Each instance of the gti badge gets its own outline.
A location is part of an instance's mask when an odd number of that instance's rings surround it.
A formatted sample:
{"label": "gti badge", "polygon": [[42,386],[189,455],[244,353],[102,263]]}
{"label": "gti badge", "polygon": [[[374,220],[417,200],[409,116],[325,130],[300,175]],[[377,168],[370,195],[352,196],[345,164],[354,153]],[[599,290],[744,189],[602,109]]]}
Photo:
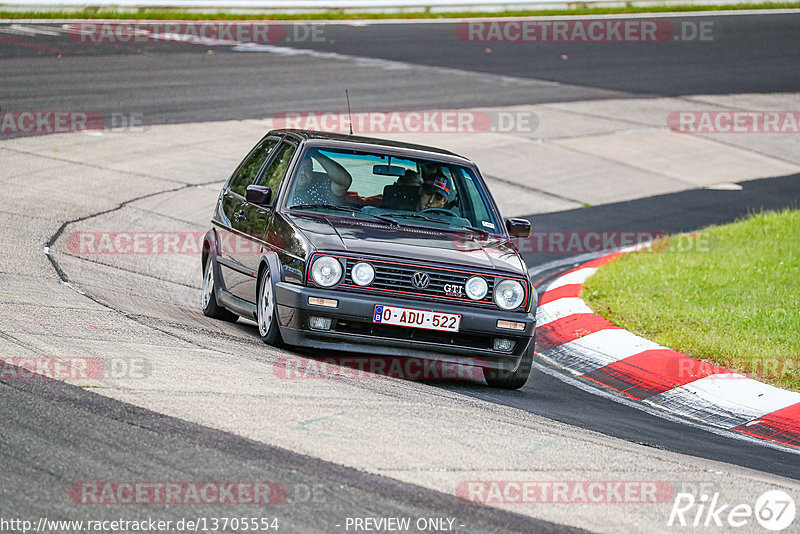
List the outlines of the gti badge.
{"label": "gti badge", "polygon": [[452,297],[458,297],[460,298],[464,296],[463,290],[463,286],[455,284],[445,284],[443,289],[444,289],[446,295]]}

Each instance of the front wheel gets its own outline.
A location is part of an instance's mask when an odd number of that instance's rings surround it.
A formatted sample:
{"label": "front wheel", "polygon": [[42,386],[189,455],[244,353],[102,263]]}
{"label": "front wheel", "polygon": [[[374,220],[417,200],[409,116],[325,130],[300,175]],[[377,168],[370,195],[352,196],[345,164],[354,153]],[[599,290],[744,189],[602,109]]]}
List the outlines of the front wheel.
{"label": "front wheel", "polygon": [[215,279],[212,257],[209,255],[206,263],[203,280],[201,299],[202,312],[207,316],[218,319],[234,322],[238,319],[238,315],[232,313],[218,304],[215,295]]}
{"label": "front wheel", "polygon": [[484,377],[487,383],[490,387],[503,389],[516,390],[524,386],[529,377],[533,361],[533,348],[531,348],[523,357],[518,367],[515,371],[499,370],[497,369],[483,368]]}
{"label": "front wheel", "polygon": [[277,317],[277,307],[271,280],[270,272],[266,269],[262,274],[258,288],[257,307],[257,321],[260,336],[265,343],[277,347],[283,346],[283,342],[280,332]]}

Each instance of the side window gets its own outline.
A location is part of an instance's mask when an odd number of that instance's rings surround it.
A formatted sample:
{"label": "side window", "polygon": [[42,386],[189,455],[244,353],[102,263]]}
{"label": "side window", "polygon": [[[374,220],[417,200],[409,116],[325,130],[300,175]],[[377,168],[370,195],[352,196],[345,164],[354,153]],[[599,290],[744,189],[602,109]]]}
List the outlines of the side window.
{"label": "side window", "polygon": [[269,166],[265,171],[259,184],[270,188],[273,193],[273,199],[277,196],[277,192],[281,182],[285,176],[289,165],[297,147],[284,141],[276,150],[275,156]]}
{"label": "side window", "polygon": [[240,165],[235,174],[231,179],[230,186],[231,191],[244,197],[245,195],[247,186],[253,184],[262,166],[278,142],[278,139],[271,138],[262,140]]}

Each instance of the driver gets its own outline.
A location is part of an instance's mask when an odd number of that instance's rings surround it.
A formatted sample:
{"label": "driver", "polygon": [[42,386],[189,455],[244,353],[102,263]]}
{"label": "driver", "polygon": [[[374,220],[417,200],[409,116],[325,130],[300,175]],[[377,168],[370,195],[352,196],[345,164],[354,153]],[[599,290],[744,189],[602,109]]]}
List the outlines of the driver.
{"label": "driver", "polygon": [[423,183],[421,187],[421,195],[416,207],[416,211],[420,211],[435,208],[444,208],[450,191],[450,184],[448,179],[441,174],[437,174],[432,181]]}

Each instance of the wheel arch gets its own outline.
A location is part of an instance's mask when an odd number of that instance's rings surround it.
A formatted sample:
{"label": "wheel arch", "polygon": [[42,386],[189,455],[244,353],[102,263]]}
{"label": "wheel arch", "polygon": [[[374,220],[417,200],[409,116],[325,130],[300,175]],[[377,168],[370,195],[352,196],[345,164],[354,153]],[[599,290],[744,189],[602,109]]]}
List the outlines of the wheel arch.
{"label": "wheel arch", "polygon": [[257,274],[256,293],[256,304],[255,319],[259,323],[258,314],[260,307],[261,289],[263,282],[264,273],[267,271],[271,272],[270,281],[275,308],[273,312],[275,317],[274,321],[275,331],[274,337],[268,340],[262,336],[262,339],[268,344],[273,346],[280,347],[284,345],[282,334],[282,326],[279,317],[277,297],[277,285],[282,279],[282,271],[277,253],[273,252],[266,252],[261,255]]}
{"label": "wheel arch", "polygon": [[257,292],[259,290],[264,272],[268,269],[271,274],[271,280],[273,287],[273,292],[277,283],[282,280],[282,270],[280,267],[280,262],[277,253],[273,252],[266,252],[261,255],[257,275]]}
{"label": "wheel arch", "polygon": [[205,270],[208,258],[212,251],[216,251],[216,242],[217,244],[216,234],[215,230],[212,228],[204,235],[201,256],[201,270],[205,276]]}

